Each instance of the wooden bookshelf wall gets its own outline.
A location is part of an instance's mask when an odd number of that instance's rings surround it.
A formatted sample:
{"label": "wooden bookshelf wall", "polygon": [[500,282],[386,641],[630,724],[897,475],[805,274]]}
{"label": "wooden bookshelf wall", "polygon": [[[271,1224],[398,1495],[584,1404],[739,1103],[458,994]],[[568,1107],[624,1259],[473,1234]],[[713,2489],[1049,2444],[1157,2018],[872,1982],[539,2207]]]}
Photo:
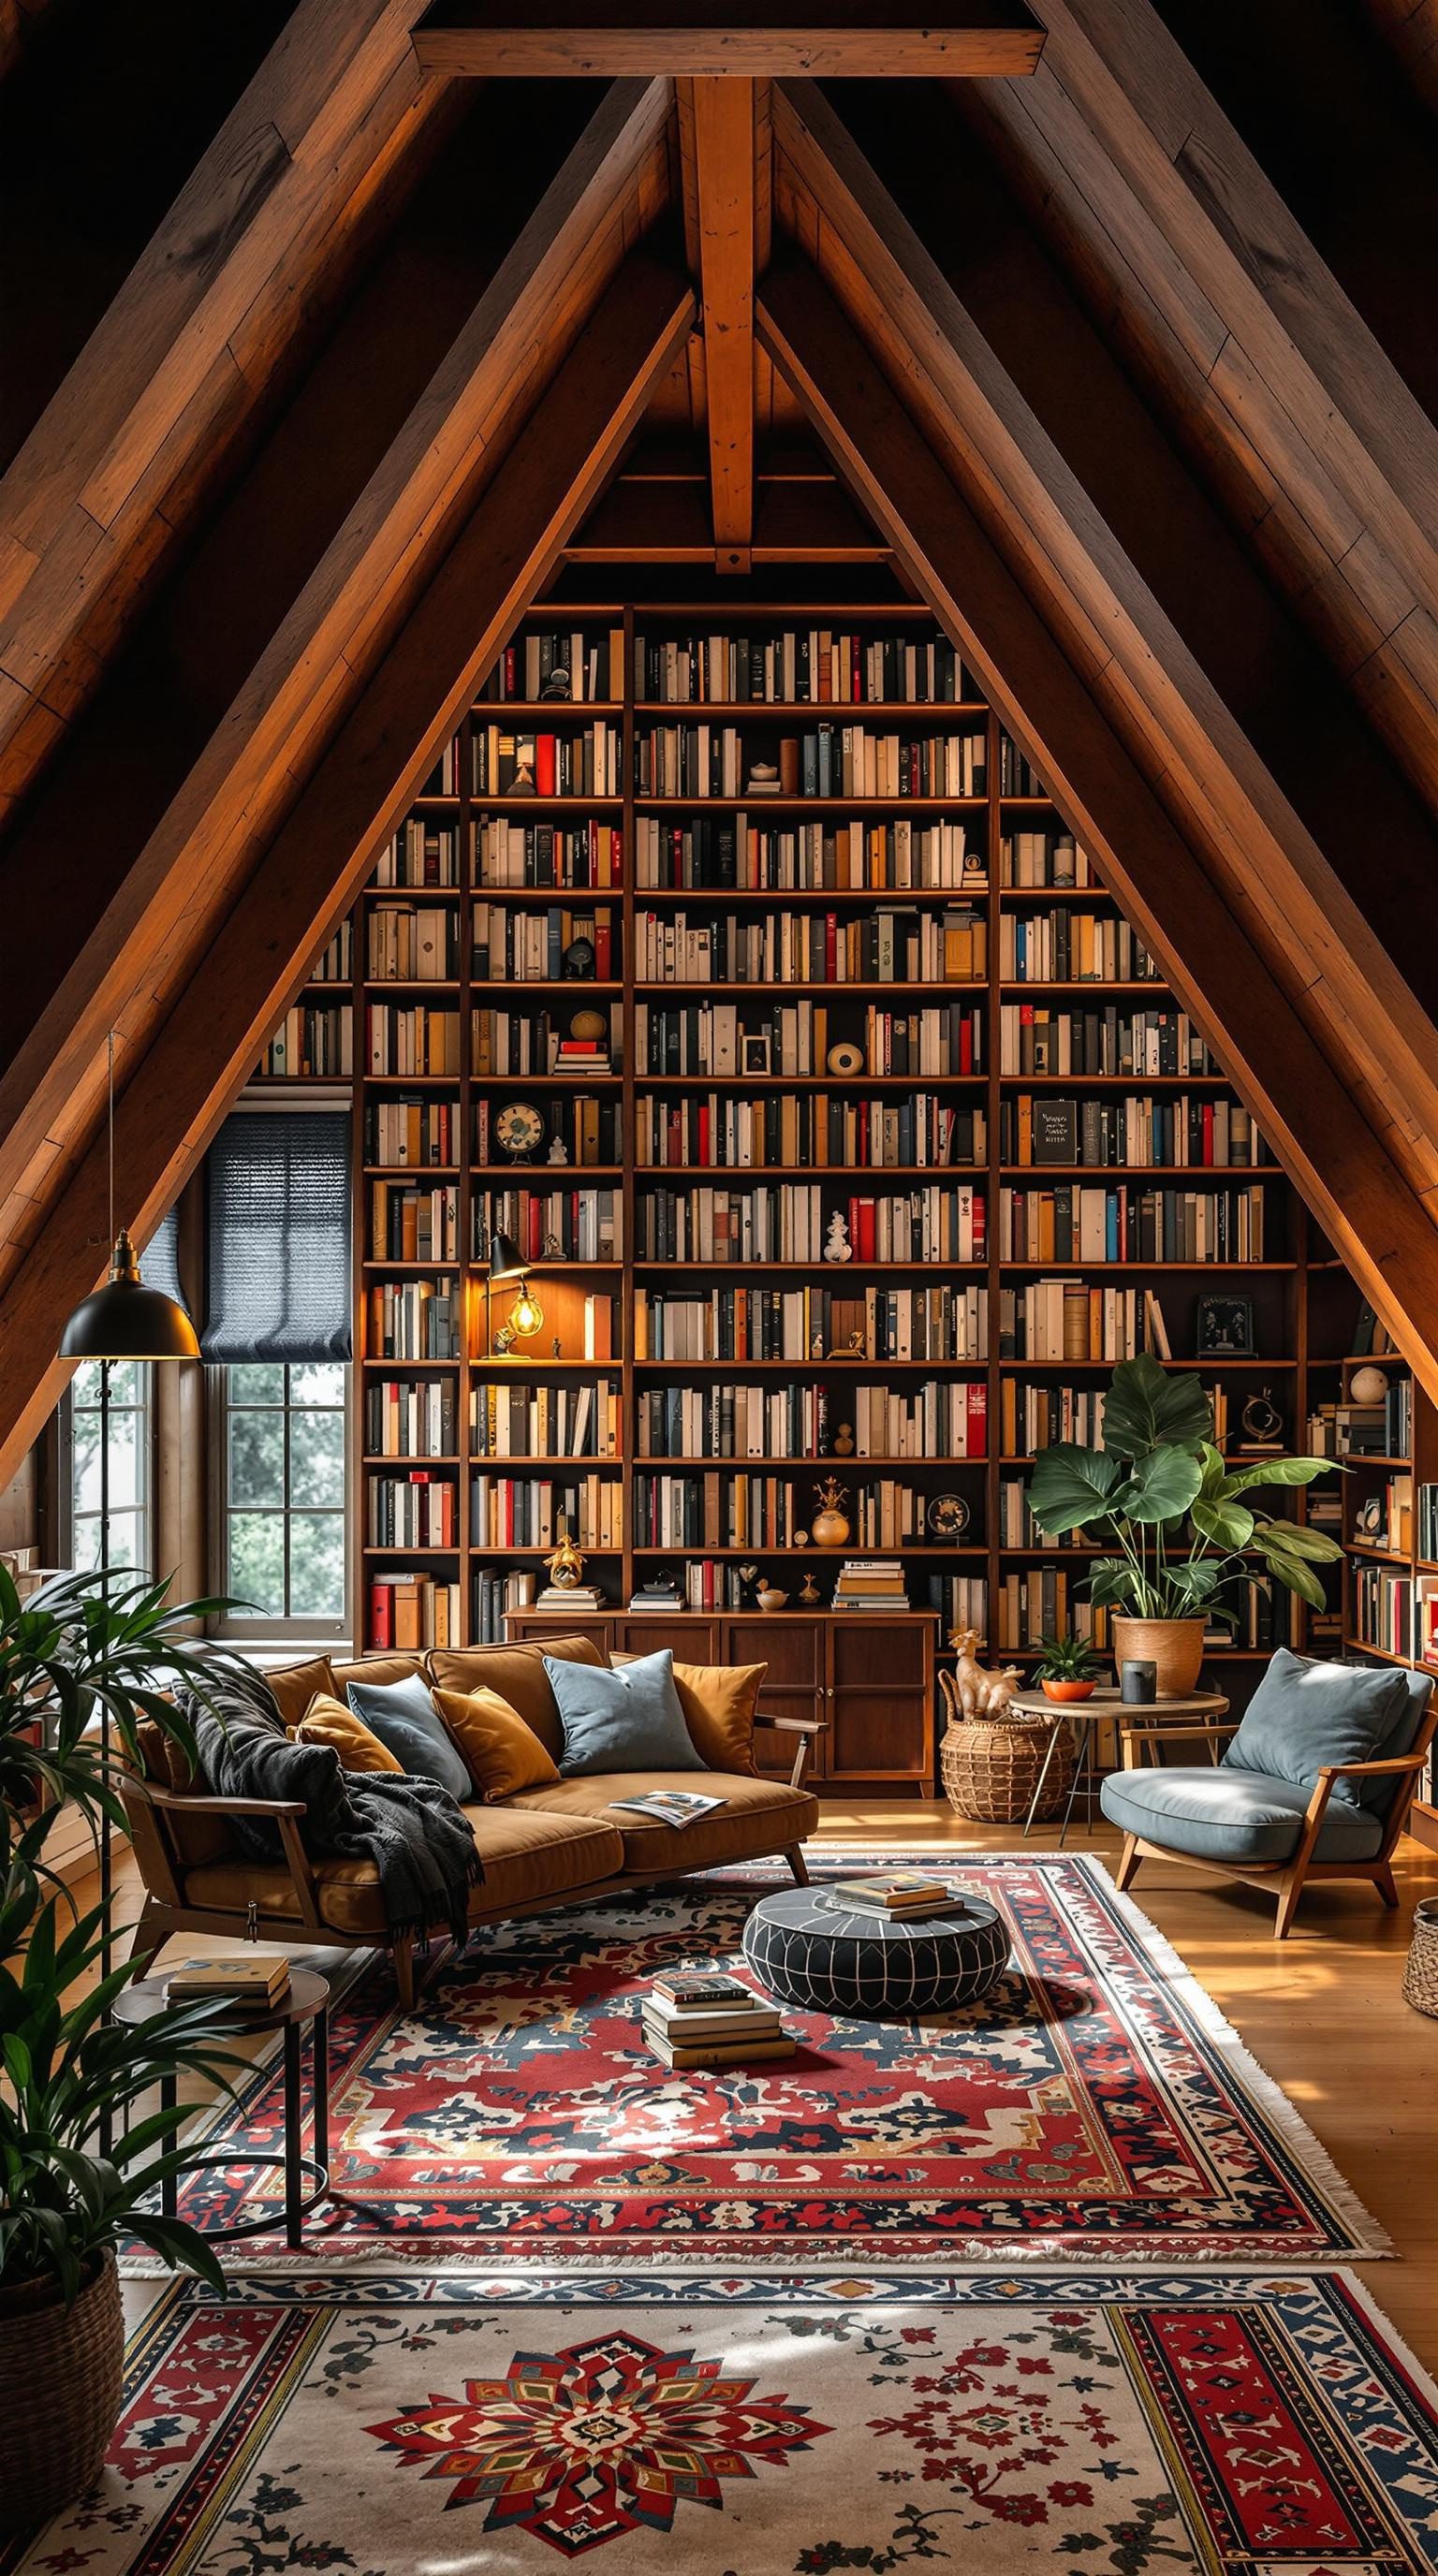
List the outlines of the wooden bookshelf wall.
{"label": "wooden bookshelf wall", "polygon": [[[635,640],[824,630],[925,645],[937,631],[912,605],[724,601],[544,606],[520,634],[578,631],[621,664],[602,702],[482,700],[460,732],[444,783],[415,802],[414,823],[453,836],[460,883],[431,889],[369,886],[351,921],[348,952],[333,950],[297,1007],[353,1012],[357,1329],[355,1604],[372,1643],[371,1586],[385,1575],[420,1573],[453,1590],[449,1619],[471,1636],[502,1614],[477,1596],[486,1575],[540,1573],[548,1541],[499,1548],[472,1535],[476,1481],[500,1471],[527,1488],[591,1474],[613,1497],[606,1543],[585,1548],[590,1572],[617,1605],[648,1575],[708,1562],[717,1613],[735,1609],[734,1569],[755,1561],[796,1600],[807,1574],[826,1592],[841,1553],[903,1553],[914,1604],[957,1616],[963,1600],[929,1591],[940,1577],[982,1586],[987,1643],[1022,1664],[1038,1627],[1085,1616],[1075,1592],[1087,1551],[1015,1531],[1010,1481],[1023,1479],[1028,1453],[1000,1454],[1003,1390],[1101,1389],[1112,1358],[1033,1359],[1000,1347],[1007,1295],[1058,1277],[1159,1298],[1173,1365],[1198,1369],[1228,1408],[1228,1450],[1243,1449],[1242,1406],[1269,1392],[1288,1448],[1305,1445],[1310,1412],[1340,1388],[1358,1297],[1276,1164],[1217,1169],[1022,1165],[1000,1154],[1022,1102],[1232,1104],[1218,1068],[1142,1075],[1009,1071],[999,1058],[1002,1011],[1178,1010],[1140,955],[1121,980],[1017,978],[1005,949],[1007,924],[1045,916],[1120,928],[1119,906],[1096,884],[1025,888],[1003,881],[1014,834],[1064,831],[1038,780],[1013,774],[998,720],[966,673],[955,703],[661,702],[641,693]],[[800,1259],[759,1264],[641,1255],[638,1218],[657,1193],[770,1188],[789,1182],[818,1189],[822,1215],[942,1181],[983,1193],[988,1231],[971,1262]],[[865,1290],[972,1288],[987,1331],[983,1357],[661,1359],[637,1322],[637,1301],[736,1286],[859,1297]],[[984,933],[983,967],[966,981],[659,983],[636,973],[637,935],[647,923],[721,912],[742,919],[869,921],[883,908],[919,919],[968,909]],[[639,1165],[635,1142],[654,1105],[765,1099],[896,1106],[918,1092],[984,1119],[985,1155],[972,1170],[806,1163],[801,1170]],[[726,1462],[639,1457],[640,1410],[653,1389],[822,1389],[831,1442],[860,1385],[913,1395],[930,1386],[979,1388],[988,1431],[975,1455],[795,1455],[787,1444]],[[637,883],[638,827],[729,823],[748,826],[959,823],[984,875],[959,887],[677,891]],[[828,1008],[825,1044],[864,1043],[867,1012],[976,1007],[982,1017],[983,1061],[973,1072],[737,1075],[653,1073],[637,1063],[638,1012],[734,1002],[746,1032],[760,1036],[781,1004]],[[788,1479],[806,1522],[819,1478],[834,1473],[856,1498],[890,1477],[928,1504],[957,1493],[970,1517],[957,1545],[923,1525],[896,1546],[858,1521],[847,1551],[746,1542],[688,1549],[639,1540],[638,1479],[684,1473]],[[1091,1262],[1000,1246],[1000,1192],[1114,1186],[1261,1198],[1266,1231],[1261,1254]],[[537,1259],[531,1281],[546,1314],[542,1335],[486,1367],[486,1293],[475,1228],[484,1193],[562,1184],[615,1191],[623,1244],[612,1260]],[[746,794],[750,766],[823,723],[861,725],[906,742],[952,732],[983,748],[982,775],[965,795]],[[405,1099],[449,1108],[456,1150],[421,1180],[452,1190],[457,1254],[420,1264],[377,1254],[370,1236],[372,1186],[408,1178],[372,1151],[374,1113]],[[493,1462],[475,1456],[470,1412],[481,1388],[506,1381],[571,1395],[605,1381],[614,1388],[615,1455],[581,1462],[534,1450]],[[595,981],[488,982],[476,971],[475,898],[499,916],[610,906],[612,971]],[[473,882],[477,823],[486,816],[548,826],[600,825],[621,835],[623,872],[612,888],[513,888]],[[474,737],[495,723],[571,741],[599,721],[617,730],[617,765],[606,795],[502,796],[474,785]],[[562,1028],[576,1007],[611,1013],[619,1042],[611,1069],[585,1082],[538,1072],[492,1078],[477,1066],[475,1013],[556,1014]],[[624,1149],[582,1166],[474,1158],[475,1119],[517,1101],[569,1118],[580,1093],[618,1114]],[[652,794],[635,788],[636,747],[655,727],[702,723],[739,729],[738,795]],[[390,1360],[372,1345],[371,1292],[416,1283],[454,1288],[461,1344],[454,1359]],[[449,1441],[437,1454],[380,1458],[365,1432],[370,1391],[388,1379],[446,1386],[453,1400]],[[385,905],[410,899],[455,920],[446,978],[405,984],[371,974],[370,929]],[[368,1069],[366,1026],[385,1004],[457,1014],[455,1070],[420,1076]],[[453,1537],[419,1548],[370,1535],[370,1491],[387,1475],[429,1475],[455,1490]],[[1241,1699],[1270,1644],[1301,1633],[1285,1595],[1271,1624],[1212,1652],[1213,1679]],[[1200,1357],[1199,1300],[1215,1293],[1252,1301],[1256,1355]],[[612,1361],[585,1361],[585,1300],[610,1311]],[[319,1070],[308,1059],[272,1080],[334,1081],[339,1037]],[[494,1291],[493,1322],[502,1321],[513,1292]],[[1008,1593],[1029,1586],[1017,1618]]]}

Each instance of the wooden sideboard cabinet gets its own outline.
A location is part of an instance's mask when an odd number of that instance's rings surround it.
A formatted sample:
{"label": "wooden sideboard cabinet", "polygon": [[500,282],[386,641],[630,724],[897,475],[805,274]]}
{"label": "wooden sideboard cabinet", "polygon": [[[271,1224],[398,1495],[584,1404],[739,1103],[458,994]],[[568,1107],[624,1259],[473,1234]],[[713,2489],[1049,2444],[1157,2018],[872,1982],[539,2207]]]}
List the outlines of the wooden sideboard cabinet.
{"label": "wooden sideboard cabinet", "polygon": [[[878,1614],[815,1611],[632,1614],[622,1610],[575,1613],[523,1610],[507,1614],[507,1633],[513,1639],[542,1644],[546,1634],[582,1634],[609,1650],[645,1655],[671,1646],[678,1661],[700,1664],[768,1664],[760,1699],[761,1715],[819,1717],[827,1721],[808,1770],[806,1785],[835,1794],[882,1785],[915,1789],[926,1799],[935,1795],[935,1664],[939,1626],[937,1613]],[[788,1777],[795,1738],[760,1724],[755,1731],[755,1759],[763,1773]]]}

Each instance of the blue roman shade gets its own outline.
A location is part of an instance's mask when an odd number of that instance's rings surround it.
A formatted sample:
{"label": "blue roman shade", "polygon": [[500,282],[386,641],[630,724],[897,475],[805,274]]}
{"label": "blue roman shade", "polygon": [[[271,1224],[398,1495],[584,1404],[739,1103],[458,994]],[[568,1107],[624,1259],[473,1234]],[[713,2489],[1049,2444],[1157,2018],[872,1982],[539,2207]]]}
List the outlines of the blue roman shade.
{"label": "blue roman shade", "polygon": [[200,1343],[205,1360],[216,1363],[313,1362],[349,1359],[352,1346],[350,1303],[350,1127],[344,1112],[238,1113],[228,1118],[208,1156],[208,1312]]}
{"label": "blue roman shade", "polygon": [[178,1212],[173,1207],[161,1221],[142,1253],[141,1266],[145,1286],[167,1296],[186,1313],[190,1312],[189,1302],[181,1285],[178,1269]]}

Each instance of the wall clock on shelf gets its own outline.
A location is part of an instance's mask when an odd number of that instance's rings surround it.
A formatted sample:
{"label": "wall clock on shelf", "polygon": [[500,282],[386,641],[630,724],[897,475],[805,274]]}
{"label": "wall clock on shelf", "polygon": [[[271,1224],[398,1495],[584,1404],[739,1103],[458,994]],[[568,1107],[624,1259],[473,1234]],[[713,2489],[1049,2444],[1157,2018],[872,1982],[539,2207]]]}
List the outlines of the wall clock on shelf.
{"label": "wall clock on shelf", "polygon": [[942,1493],[932,1497],[925,1516],[930,1533],[941,1540],[957,1542],[969,1527],[971,1516],[969,1506],[962,1496],[954,1493]]}
{"label": "wall clock on shelf", "polygon": [[528,1160],[543,1141],[545,1131],[544,1120],[540,1111],[530,1103],[520,1101],[508,1104],[496,1114],[494,1131],[496,1138],[503,1151],[514,1161]]}

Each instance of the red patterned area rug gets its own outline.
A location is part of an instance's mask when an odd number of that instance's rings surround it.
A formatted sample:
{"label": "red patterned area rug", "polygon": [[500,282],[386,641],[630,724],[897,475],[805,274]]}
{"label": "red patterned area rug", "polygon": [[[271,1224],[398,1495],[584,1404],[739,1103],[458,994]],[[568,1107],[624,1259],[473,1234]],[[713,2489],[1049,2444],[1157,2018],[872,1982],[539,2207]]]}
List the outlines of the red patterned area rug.
{"label": "red patterned area rug", "polygon": [[[1314,2139],[1153,1929],[1088,1855],[966,1861],[952,1876],[999,1903],[1013,1933],[1009,1970],[986,2001],[940,2020],[880,2024],[785,2009],[799,2043],[794,2058],[700,2077],[666,2071],[643,2045],[639,2002],[658,1970],[684,1961],[721,1962],[753,1981],[737,1946],[748,1907],[786,1874],[761,1864],[496,1929],[440,1968],[413,2014],[399,2012],[387,1968],[366,1973],[340,2002],[333,2025],[332,2171],[340,2195],[308,2224],[303,2255],[260,2237],[261,2258],[290,2269],[398,2259],[440,2271],[457,2263],[616,2261],[803,2268],[818,2259],[874,2263],[1030,2261],[1326,2263],[1387,2248]],[[236,2164],[196,2175],[181,2197],[182,2214],[210,2227],[278,2210],[279,2174],[237,2160],[280,2143],[281,2079],[271,2066],[212,2125],[208,2150],[234,2145]]]}
{"label": "red patterned area rug", "polygon": [[891,2279],[658,2275],[521,2282],[514,2274],[425,2281],[412,2273],[318,2286],[241,2277],[223,2309],[188,2283],[165,2290],[133,2340],[124,2410],[102,2481],[87,2499],[0,2559],[7,2576],[250,2576],[288,2570],[518,2576],[591,2556],[618,2576],[676,2567],[687,2576],[811,2576],[904,2569],[922,2560],[1008,2572],[1079,2565],[1114,2576],[1167,2567],[1230,2576],[1394,2576],[1438,2564],[1438,2398],[1351,2276],[992,2274]]}

